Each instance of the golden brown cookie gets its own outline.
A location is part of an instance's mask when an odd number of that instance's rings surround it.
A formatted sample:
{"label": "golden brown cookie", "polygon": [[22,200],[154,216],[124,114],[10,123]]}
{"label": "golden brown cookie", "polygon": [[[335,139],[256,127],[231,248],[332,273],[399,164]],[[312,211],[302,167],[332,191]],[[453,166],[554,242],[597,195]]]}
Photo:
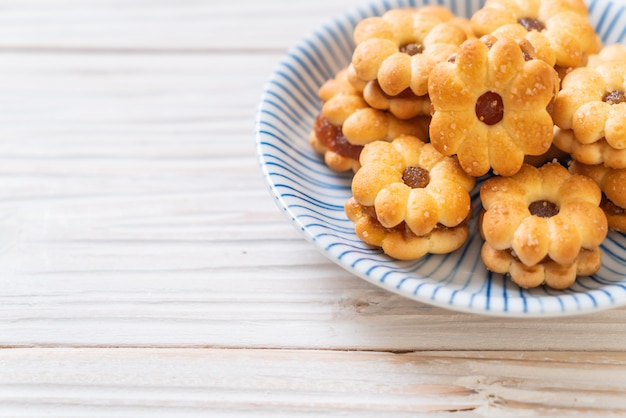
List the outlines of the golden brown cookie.
{"label": "golden brown cookie", "polygon": [[452,24],[462,29],[465,34],[467,39],[475,38],[477,37],[472,28],[470,20],[464,17],[457,16],[447,21],[447,23]]}
{"label": "golden brown cookie", "polygon": [[468,227],[464,225],[452,228],[438,228],[423,236],[417,236],[403,224],[394,228],[385,228],[377,221],[370,208],[365,207],[351,198],[345,203],[345,212],[348,217],[355,225],[355,232],[363,242],[382,249],[384,253],[398,260],[416,260],[427,254],[447,254],[461,247],[469,235]]}
{"label": "golden brown cookie", "polygon": [[[614,168],[626,168],[619,157],[626,148],[626,61],[607,61],[592,67],[575,68],[562,80],[561,89],[554,102],[552,114],[555,124],[562,130],[558,135],[563,135],[565,131],[570,131],[574,135],[560,138],[556,145],[563,143],[566,151],[572,150],[573,158],[588,164],[596,164],[603,163]],[[589,153],[594,152],[595,156],[579,156],[585,147]],[[578,142],[582,147],[567,143],[569,139]],[[573,148],[580,148],[575,153]],[[611,156],[614,152],[618,158]]]}
{"label": "golden brown cookie", "polygon": [[590,55],[588,61],[587,66],[591,67],[595,67],[604,63],[611,62],[626,62],[626,45],[622,44],[614,44],[605,46],[596,54]]}
{"label": "golden brown cookie", "polygon": [[556,55],[556,65],[560,67],[577,67],[585,64],[588,55],[595,53],[600,49],[601,43],[589,21],[586,4],[581,0],[488,0],[482,9],[473,14],[471,21],[474,32],[479,36],[491,33],[502,26],[512,24],[520,25],[529,32],[534,31],[541,32],[548,40]]}
{"label": "golden brown cookie", "polygon": [[572,285],[576,277],[591,275],[598,271],[601,266],[601,253],[598,247],[591,250],[581,250],[575,262],[569,265],[563,265],[550,261],[530,266],[525,265],[509,252],[495,249],[487,243],[484,243],[481,249],[481,256],[490,271],[502,274],[508,274],[517,285],[524,288],[532,288],[544,284],[554,289],[566,289]]}
{"label": "golden brown cookie", "polygon": [[350,81],[348,69],[343,69],[321,86],[318,93],[323,103],[322,107],[309,138],[310,145],[319,153],[324,155],[325,163],[335,171],[358,170],[359,166],[358,159],[363,145],[376,140],[390,140],[402,134],[418,135],[423,138],[427,138],[428,120],[424,117],[419,117],[406,120],[402,120],[385,111],[372,108],[364,101],[361,86]]}
{"label": "golden brown cookie", "polygon": [[364,85],[363,97],[368,105],[376,109],[387,111],[400,119],[409,119],[421,115],[426,116],[430,116],[431,103],[428,95],[418,96],[408,89],[401,93],[395,96],[390,96],[385,93],[379,85],[377,80],[371,80]]}
{"label": "golden brown cookie", "polygon": [[454,60],[440,63],[431,72],[429,82],[429,94],[434,110],[430,128],[430,139],[436,149],[445,155],[457,155],[464,170],[472,176],[482,176],[491,169],[499,175],[512,175],[519,170],[526,155],[542,155],[551,147],[553,136],[553,121],[546,108],[558,90],[559,79],[555,70],[544,61],[537,59],[526,60],[519,44],[512,39],[503,37],[488,45],[479,39],[466,40],[461,46]]}
{"label": "golden brown cookie", "polygon": [[556,54],[551,45],[550,42],[543,32],[526,30],[521,24],[507,24],[496,29],[488,35],[483,36],[507,37],[516,41],[520,46],[524,54],[525,59],[541,59],[551,66],[555,66],[556,62]]}
{"label": "golden brown cookie", "polygon": [[417,96],[426,95],[428,90],[428,75],[434,66],[456,52],[459,45],[468,38],[465,30],[456,22],[449,23],[454,17],[450,11],[440,6],[429,6],[420,8],[394,9],[387,12],[380,17],[367,18],[358,24],[354,32],[356,46],[352,56],[352,64],[358,77],[366,81],[377,80],[381,88],[387,95],[395,96],[409,89]]}
{"label": "golden brown cookie", "polygon": [[475,179],[464,172],[454,157],[443,156],[427,143],[414,136],[403,135],[390,142],[378,141],[365,145],[360,157],[361,167],[353,178],[352,187],[353,196],[346,204],[346,215],[354,222],[357,235],[365,242],[382,248],[390,256],[400,259],[417,259],[427,253],[440,253],[454,251],[464,242],[468,234],[466,223],[471,212],[471,201],[469,193],[475,184]]}
{"label": "golden brown cookie", "polygon": [[595,182],[586,176],[569,173],[567,169],[558,163],[549,163],[539,168],[525,164],[518,173],[509,177],[494,176],[486,180],[481,186],[480,195],[484,210],[479,225],[481,233],[485,240],[482,251],[482,258],[487,268],[495,273],[509,274],[514,282],[523,287],[534,287],[544,284],[557,289],[568,288],[575,280],[576,276],[593,274],[601,265],[599,246],[606,237],[608,229],[606,216],[600,207],[601,191]]}
{"label": "golden brown cookie", "polygon": [[595,142],[584,144],[577,140],[576,136],[572,130],[565,130],[556,128],[553,143],[554,145],[571,156],[575,160],[588,165],[604,164],[610,167],[626,167],[626,149],[617,150],[613,148],[607,143],[606,139],[602,138]]}
{"label": "golden brown cookie", "polygon": [[622,232],[626,232],[626,169],[614,169],[607,167],[602,164],[594,165],[587,165],[576,161],[572,161],[569,167],[570,172],[587,176],[596,182],[600,188],[603,194],[602,201],[600,206],[605,213],[608,222],[609,228]]}

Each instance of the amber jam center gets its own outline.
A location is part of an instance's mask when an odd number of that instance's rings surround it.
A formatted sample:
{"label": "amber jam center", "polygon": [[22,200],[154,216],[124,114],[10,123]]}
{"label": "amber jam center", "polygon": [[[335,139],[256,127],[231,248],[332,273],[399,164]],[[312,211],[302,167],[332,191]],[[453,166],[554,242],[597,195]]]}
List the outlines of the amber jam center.
{"label": "amber jam center", "polygon": [[480,96],[477,101],[475,107],[475,113],[479,120],[488,125],[494,125],[502,120],[504,113],[504,108],[502,99],[499,94],[489,91]]}
{"label": "amber jam center", "polygon": [[521,42],[520,44],[520,48],[522,52],[523,57],[525,61],[529,61],[535,58],[535,53],[534,48],[530,42]]}
{"label": "amber jam center", "polygon": [[625,91],[617,90],[612,90],[614,91],[607,92],[604,96],[602,100],[607,103],[612,105],[621,103],[626,102],[626,96],[624,92]]}
{"label": "amber jam center", "polygon": [[527,17],[523,17],[518,20],[518,23],[522,25],[527,31],[530,31],[535,30],[540,32],[545,29],[545,27],[544,23],[539,20],[535,18]]}
{"label": "amber jam center", "polygon": [[342,128],[332,124],[324,117],[320,113],[315,121],[314,130],[317,137],[327,148],[342,156],[353,159],[358,160],[363,146],[359,146],[350,144],[342,132]]}
{"label": "amber jam center", "polygon": [[373,80],[375,84],[376,82],[377,88],[384,97],[389,100],[396,99],[412,99],[416,97],[417,97],[410,88],[407,88],[396,95],[389,95],[383,91],[379,84],[377,80]]}
{"label": "amber jam center", "polygon": [[545,200],[540,200],[532,202],[529,206],[529,210],[531,214],[537,216],[546,218],[554,216],[559,213],[559,209],[557,205],[552,202]]}
{"label": "amber jam center", "polygon": [[412,188],[423,188],[427,186],[430,181],[430,177],[428,171],[422,168],[423,167],[414,166],[412,167],[407,167],[404,171],[402,177],[403,180],[406,185]]}
{"label": "amber jam center", "polygon": [[424,49],[423,45],[415,43],[405,43],[407,44],[400,45],[399,48],[399,52],[408,54],[410,56],[416,55],[421,53],[425,50]]}
{"label": "amber jam center", "polygon": [[621,207],[612,202],[603,192],[601,201],[600,206],[607,215],[611,215],[615,216],[622,215],[626,214],[626,208]]}

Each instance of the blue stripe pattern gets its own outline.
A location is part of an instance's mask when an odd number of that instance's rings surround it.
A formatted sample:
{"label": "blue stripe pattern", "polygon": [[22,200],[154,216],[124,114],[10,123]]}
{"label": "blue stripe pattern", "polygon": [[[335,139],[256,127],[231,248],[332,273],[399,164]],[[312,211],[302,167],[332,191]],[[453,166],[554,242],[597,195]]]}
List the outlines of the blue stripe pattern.
{"label": "blue stripe pattern", "polygon": [[[257,153],[263,174],[278,205],[309,241],[339,265],[366,280],[409,298],[454,310],[500,316],[531,317],[581,314],[626,304],[626,236],[612,231],[602,246],[603,266],[593,277],[580,277],[570,289],[558,291],[547,288],[522,289],[501,275],[489,273],[480,260],[481,239],[479,235],[476,216],[470,223],[471,237],[461,249],[446,255],[429,255],[415,261],[397,261],[385,256],[382,252],[363,243],[355,234],[353,225],[344,214],[343,205],[350,196],[351,174],[338,174],[328,169],[321,158],[310,147],[308,140],[314,120],[321,106],[317,93],[319,86],[348,64],[353,47],[352,32],[358,22],[367,17],[381,14],[392,8],[440,4],[446,6],[459,15],[468,17],[482,6],[484,0],[382,0],[365,6],[332,20],[294,46],[282,59],[267,83],[257,113],[256,127]],[[589,16],[602,40],[607,44],[623,42],[626,35],[626,6],[607,0],[588,0]],[[482,209],[477,189],[482,182],[480,178],[472,197],[475,214]]]}

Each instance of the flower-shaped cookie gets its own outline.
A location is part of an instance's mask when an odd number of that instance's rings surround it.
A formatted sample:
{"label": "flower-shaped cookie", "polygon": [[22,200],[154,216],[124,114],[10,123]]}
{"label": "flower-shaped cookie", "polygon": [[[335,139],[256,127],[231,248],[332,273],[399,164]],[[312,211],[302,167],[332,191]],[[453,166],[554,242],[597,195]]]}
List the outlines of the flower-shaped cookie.
{"label": "flower-shaped cookie", "polygon": [[601,193],[596,183],[588,177],[569,173],[565,167],[556,162],[546,164],[539,168],[525,164],[515,176],[505,177],[497,176],[487,179],[480,188],[480,195],[484,210],[480,223],[481,233],[485,240],[482,253],[484,263],[489,270],[499,273],[508,273],[514,282],[523,287],[534,287],[544,283],[553,288],[566,288],[574,282],[576,275],[590,275],[600,266],[600,253],[598,248],[607,235],[607,219],[600,207]]}
{"label": "flower-shaped cookie", "polygon": [[[424,249],[449,252],[457,248],[464,240],[451,240],[447,243],[438,242],[439,238],[433,241],[434,237],[446,236],[446,230],[456,237],[467,236],[467,230],[460,235],[457,228],[467,229],[466,222],[471,210],[471,201],[469,193],[475,184],[475,179],[464,172],[454,157],[443,156],[431,145],[413,136],[403,135],[390,142],[378,141],[365,145],[360,157],[361,168],[354,176],[352,184],[353,199],[346,205],[348,217],[357,223],[356,232],[366,242],[380,246],[389,256],[405,259],[409,253],[411,258],[418,258],[425,254]],[[420,237],[424,243],[429,242],[428,246],[405,248],[399,243],[407,241],[408,237]],[[382,245],[382,240],[389,240],[388,244]]]}
{"label": "flower-shaped cookie", "polygon": [[550,148],[553,136],[553,121],[546,108],[558,90],[559,79],[555,70],[544,61],[537,59],[526,60],[522,50],[516,41],[507,37],[497,38],[493,44],[494,37],[489,37],[489,45],[478,39],[467,40],[461,46],[454,60],[440,63],[431,72],[429,80],[429,93],[434,110],[430,128],[430,139],[437,150],[446,155],[457,155],[464,170],[472,176],[480,176],[487,173],[491,167],[498,175],[514,175],[520,168],[526,155],[541,155]]}
{"label": "flower-shaped cookie", "polygon": [[554,134],[553,145],[564,152],[570,155],[572,159],[588,165],[604,164],[609,167],[618,168],[626,167],[626,149],[615,149],[608,144],[604,137],[595,142],[584,144],[577,140],[576,136],[572,130],[565,130],[557,128]]}
{"label": "flower-shaped cookie", "polygon": [[594,165],[589,165],[583,164],[574,160],[570,163],[569,170],[572,173],[584,175],[589,177],[595,181],[603,192],[602,201],[600,205],[607,217],[609,228],[622,232],[626,232],[626,169],[613,169],[602,164]]}
{"label": "flower-shaped cookie", "polygon": [[601,265],[601,250],[597,247],[591,250],[581,250],[575,262],[570,265],[561,265],[550,260],[531,266],[525,265],[509,252],[494,249],[488,243],[484,243],[481,252],[481,256],[488,269],[493,272],[508,275],[518,286],[525,288],[532,288],[544,284],[554,289],[562,290],[570,287],[578,276],[589,276],[598,271]]}
{"label": "flower-shaped cookie", "polygon": [[595,67],[604,63],[611,62],[626,62],[626,45],[622,44],[613,44],[604,46],[597,54],[590,55],[587,64],[588,67]]}
{"label": "flower-shaped cookie", "polygon": [[392,114],[400,119],[408,119],[423,115],[430,115],[431,103],[428,95],[417,96],[408,89],[396,96],[388,96],[380,87],[377,80],[371,80],[364,85],[363,96],[368,105],[376,109],[388,111]]}
{"label": "flower-shaped cookie", "polygon": [[383,16],[367,18],[359,23],[355,29],[354,34],[356,45],[352,58],[352,64],[358,77],[364,81],[377,80],[383,91],[390,96],[395,96],[410,88],[415,95],[420,96],[427,94],[428,75],[436,63],[443,61],[456,52],[459,45],[468,38],[465,31],[457,22],[447,22],[454,18],[450,11],[440,6],[428,6],[416,9],[396,9],[386,12]]}
{"label": "flower-shaped cookie", "polygon": [[324,155],[325,163],[335,171],[357,170],[359,166],[358,160],[363,144],[377,140],[390,140],[402,134],[418,135],[422,137],[427,136],[429,118],[419,117],[407,120],[400,120],[388,112],[372,108],[363,100],[362,86],[351,82],[346,68],[336,74],[335,78],[327,80],[320,88],[318,94],[323,103],[321,111],[317,118],[313,129],[309,137],[309,141],[315,150]]}
{"label": "flower-shaped cookie", "polygon": [[355,232],[362,241],[370,245],[381,248],[386,255],[399,260],[416,260],[427,254],[447,254],[461,247],[469,235],[469,229],[465,224],[452,228],[437,228],[427,235],[417,236],[403,223],[393,228],[386,228],[381,225],[370,207],[365,207],[352,198],[345,203],[345,212],[347,216],[355,225]]}
{"label": "flower-shaped cookie", "polygon": [[506,37],[513,39],[520,45],[526,59],[541,59],[551,66],[555,66],[556,62],[556,54],[543,32],[526,30],[521,24],[506,24],[496,29],[488,35],[497,37]]}
{"label": "flower-shaped cookie", "polygon": [[587,56],[598,51],[601,43],[589,21],[587,8],[583,0],[488,0],[482,9],[478,10],[471,18],[472,27],[478,36],[491,33],[501,26],[512,24],[522,25],[526,30],[541,32],[549,41],[556,55],[556,65],[562,67],[576,67],[584,64]]}
{"label": "flower-shaped cookie", "polygon": [[[552,114],[555,124],[563,130],[572,130],[576,141],[584,145],[593,144],[601,140],[600,144],[610,147],[606,151],[610,154],[612,150],[626,150],[626,61],[606,61],[594,67],[583,67],[572,70],[562,81],[562,87],[555,100]],[[626,166],[613,166],[614,162],[610,159],[606,161],[599,161],[616,168],[626,168]]]}

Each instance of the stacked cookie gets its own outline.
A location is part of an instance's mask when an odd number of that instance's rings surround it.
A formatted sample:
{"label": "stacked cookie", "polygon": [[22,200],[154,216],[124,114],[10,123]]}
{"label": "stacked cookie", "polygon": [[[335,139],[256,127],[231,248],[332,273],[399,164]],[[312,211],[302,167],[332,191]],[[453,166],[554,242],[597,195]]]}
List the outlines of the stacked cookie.
{"label": "stacked cookie", "polygon": [[484,239],[482,258],[488,270],[509,275],[519,286],[532,287],[543,284],[559,289],[569,287],[578,275],[593,275],[601,266],[599,246],[607,235],[608,226],[623,231],[626,226],[626,151],[626,46],[603,47],[587,18],[587,8],[582,0],[490,0],[469,19],[458,18],[442,6],[390,10],[381,16],[364,19],[354,30],[355,46],[350,64],[319,88],[323,104],[309,140],[333,170],[353,170],[352,196],[345,205],[346,215],[354,222],[357,236],[397,259],[417,259],[428,253],[449,253],[461,247],[469,234],[467,223],[472,215],[470,195],[478,177],[487,177],[479,190],[483,208],[479,216],[479,232]]}
{"label": "stacked cookie", "polygon": [[599,246],[607,235],[607,223],[605,215],[599,207],[601,193],[595,182],[585,176],[570,173],[564,166],[557,162],[549,162],[538,168],[525,163],[519,171],[511,177],[495,176],[488,179],[481,185],[480,194],[484,209],[480,222],[480,231],[485,241],[480,254],[488,270],[498,273],[508,274],[514,282],[523,287],[535,287],[544,283],[552,288],[561,289],[569,287],[578,275],[585,276],[595,273],[601,266],[601,257]]}
{"label": "stacked cookie", "polygon": [[469,235],[467,222],[471,212],[470,192],[475,184],[475,179],[463,171],[455,158],[443,155],[435,150],[433,146],[413,136],[402,135],[390,142],[375,141],[366,145],[361,154],[361,168],[356,172],[352,184],[353,197],[345,204],[347,217],[354,222],[357,235],[366,243],[380,247],[390,256],[400,259],[417,259],[428,253],[448,253],[460,247]]}
{"label": "stacked cookie", "polygon": [[334,78],[325,82],[319,90],[319,95],[323,103],[322,109],[317,117],[312,131],[309,140],[314,149],[324,155],[326,164],[334,170],[341,171],[351,170],[357,171],[360,166],[359,157],[363,145],[379,140],[389,141],[402,134],[416,135],[420,137],[426,137],[428,130],[428,120],[423,115],[407,119],[400,119],[391,112],[374,108],[367,104],[363,96],[362,83],[350,81],[348,69],[343,69]]}
{"label": "stacked cookie", "polygon": [[603,193],[602,207],[605,212],[610,228],[626,233],[626,64],[626,45],[611,45],[603,48],[598,54],[591,56],[586,67],[576,68],[563,78],[561,89],[554,102],[553,118],[557,127],[554,138],[554,144],[560,149],[570,154],[573,160],[569,170],[591,177],[600,187]]}

